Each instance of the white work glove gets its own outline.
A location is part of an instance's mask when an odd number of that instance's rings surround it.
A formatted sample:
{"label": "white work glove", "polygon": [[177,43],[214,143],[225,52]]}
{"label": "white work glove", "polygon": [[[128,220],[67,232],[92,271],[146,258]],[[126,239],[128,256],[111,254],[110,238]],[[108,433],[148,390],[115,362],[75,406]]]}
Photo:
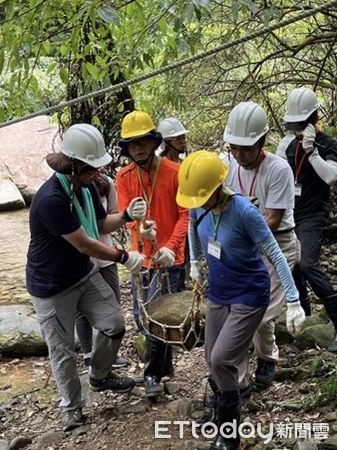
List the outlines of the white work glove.
{"label": "white work glove", "polygon": [[128,252],[129,256],[127,260],[124,264],[125,266],[131,273],[136,274],[140,271],[143,265],[144,257],[142,254],[137,251],[132,251]]}
{"label": "white work glove", "polygon": [[173,267],[175,259],[175,254],[173,251],[166,247],[161,247],[158,252],[154,255],[153,260],[154,263],[160,265],[165,268]]}
{"label": "white work glove", "polygon": [[191,260],[190,263],[190,277],[194,283],[195,282],[196,282],[200,284],[201,286],[202,282],[201,267],[201,263],[197,260]]}
{"label": "white work glove", "polygon": [[146,215],[147,207],[145,200],[141,197],[137,197],[133,199],[132,199],[127,208],[127,213],[130,217],[131,219],[136,220],[142,221],[144,220]]}
{"label": "white work glove", "polygon": [[314,141],[316,137],[316,133],[315,128],[310,122],[303,131],[302,134],[303,137],[302,142],[302,146],[305,152],[308,153],[312,153],[312,152],[314,148]]}
{"label": "white work glove", "polygon": [[305,320],[305,313],[302,307],[301,306],[299,301],[294,301],[296,302],[287,302],[286,324],[288,332],[292,335],[294,335],[298,334]]}
{"label": "white work glove", "polygon": [[153,220],[146,220],[146,228],[144,228],[144,223],[140,226],[140,230],[141,238],[147,240],[154,241],[156,238],[157,233],[156,230],[156,222]]}

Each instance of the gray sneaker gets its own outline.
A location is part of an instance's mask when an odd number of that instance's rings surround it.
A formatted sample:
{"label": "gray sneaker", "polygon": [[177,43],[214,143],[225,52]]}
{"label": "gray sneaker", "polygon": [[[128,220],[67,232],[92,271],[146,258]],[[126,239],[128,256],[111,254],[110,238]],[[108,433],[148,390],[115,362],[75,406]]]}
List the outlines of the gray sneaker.
{"label": "gray sneaker", "polygon": [[116,369],[126,367],[128,366],[128,361],[124,358],[118,355],[117,355],[115,360],[113,364],[112,363],[112,368]]}
{"label": "gray sneaker", "polygon": [[82,412],[82,408],[78,408],[74,410],[65,411],[63,415],[62,425],[63,429],[64,432],[70,431],[84,424],[84,417]]}

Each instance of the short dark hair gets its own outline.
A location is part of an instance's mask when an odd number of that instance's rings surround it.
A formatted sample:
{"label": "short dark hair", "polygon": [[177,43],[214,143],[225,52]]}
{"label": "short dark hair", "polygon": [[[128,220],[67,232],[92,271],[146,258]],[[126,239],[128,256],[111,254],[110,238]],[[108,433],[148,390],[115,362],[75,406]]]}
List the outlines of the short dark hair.
{"label": "short dark hair", "polygon": [[264,147],[266,139],[266,135],[263,135],[262,138],[261,136],[257,142],[259,144],[259,148],[260,150]]}
{"label": "short dark hair", "polygon": [[316,110],[308,117],[307,122],[307,124],[310,123],[313,125],[317,125],[315,124],[317,123],[319,119],[318,110]]}

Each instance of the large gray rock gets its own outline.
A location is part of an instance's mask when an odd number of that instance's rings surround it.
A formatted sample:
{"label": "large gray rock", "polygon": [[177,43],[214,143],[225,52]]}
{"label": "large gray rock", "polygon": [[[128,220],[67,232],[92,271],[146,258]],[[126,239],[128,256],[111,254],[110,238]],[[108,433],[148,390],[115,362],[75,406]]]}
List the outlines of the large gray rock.
{"label": "large gray rock", "polygon": [[9,179],[0,179],[0,211],[9,210],[13,210],[23,208],[26,206],[23,197],[20,192],[16,185]]}
{"label": "large gray rock", "polygon": [[318,443],[318,446],[319,450],[337,450],[337,435],[329,437],[327,440]]}
{"label": "large gray rock", "polygon": [[53,172],[46,163],[45,156],[52,151],[59,149],[59,141],[56,137],[58,132],[58,126],[50,123],[48,116],[41,116],[31,119],[15,124],[0,129],[0,174],[7,170],[8,176],[15,184],[21,192],[28,204],[34,194],[44,181],[48,179]]}
{"label": "large gray rock", "polygon": [[52,431],[47,431],[49,432],[44,433],[38,438],[37,442],[33,448],[35,449],[33,450],[42,450],[54,448],[58,448],[65,437],[64,433]]}
{"label": "large gray rock", "polygon": [[9,448],[10,442],[7,440],[1,439],[0,442],[0,450],[9,450]]}
{"label": "large gray rock", "polygon": [[326,348],[330,345],[334,338],[334,334],[335,334],[333,325],[329,323],[330,324],[320,324],[309,326],[301,331],[296,337],[295,344],[299,349],[303,350],[305,349],[316,348],[316,344],[317,345],[322,348]]}
{"label": "large gray rock", "polygon": [[297,441],[294,446],[293,449],[294,450],[318,450],[318,448],[315,442],[313,441]]}
{"label": "large gray rock", "polygon": [[[275,333],[277,344],[282,345],[280,344],[292,343],[294,339],[292,335],[288,331],[286,325],[286,307],[280,317],[276,320],[275,329]],[[301,334],[306,329],[312,326],[324,324],[324,320],[318,315],[314,315],[312,316],[306,317],[304,324],[302,325]],[[311,343],[310,346],[305,348],[314,348]]]}
{"label": "large gray rock", "polygon": [[0,306],[0,353],[12,356],[38,356],[47,354],[47,348],[41,334],[39,325],[33,314],[33,308],[27,305],[9,305],[5,306]]}
{"label": "large gray rock", "polygon": [[291,343],[293,342],[293,338],[291,334],[288,331],[286,325],[286,308],[282,313],[277,319],[275,323],[275,335],[277,344],[280,345],[284,344]]}

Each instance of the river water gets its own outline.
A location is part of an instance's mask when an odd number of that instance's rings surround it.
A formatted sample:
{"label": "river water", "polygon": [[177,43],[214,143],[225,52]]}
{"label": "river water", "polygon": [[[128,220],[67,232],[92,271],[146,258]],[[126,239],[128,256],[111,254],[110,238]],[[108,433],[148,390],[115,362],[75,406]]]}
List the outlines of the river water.
{"label": "river water", "polygon": [[25,302],[30,298],[25,288],[25,271],[26,257],[29,241],[29,209],[22,209],[17,211],[5,212],[0,212],[0,236],[1,240],[0,251],[0,304],[18,303]]}

